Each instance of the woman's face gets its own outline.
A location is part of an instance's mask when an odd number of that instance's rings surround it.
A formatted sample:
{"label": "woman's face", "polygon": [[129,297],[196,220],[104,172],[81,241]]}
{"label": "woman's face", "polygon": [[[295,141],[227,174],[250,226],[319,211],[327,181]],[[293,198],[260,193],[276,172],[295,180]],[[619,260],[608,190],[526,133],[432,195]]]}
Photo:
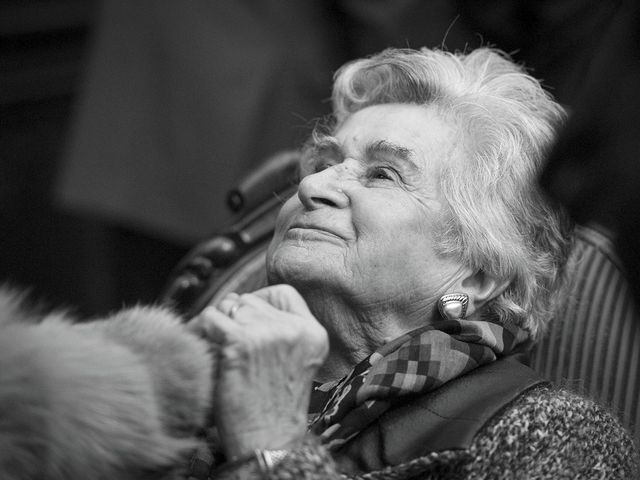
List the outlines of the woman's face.
{"label": "woman's face", "polygon": [[337,130],[334,136],[319,138],[312,147],[310,171],[302,180],[297,194],[286,202],[279,215],[274,236],[268,252],[267,263],[270,281],[289,283],[302,292],[320,290],[340,297],[357,308],[367,310],[392,310],[407,322],[405,330],[417,322],[424,323],[426,311],[430,316],[435,302],[460,276],[461,266],[454,261],[437,255],[434,248],[434,230],[442,206],[437,179],[440,166],[461,153],[455,127],[442,119],[433,107],[401,104],[388,104],[368,107],[353,114]]}

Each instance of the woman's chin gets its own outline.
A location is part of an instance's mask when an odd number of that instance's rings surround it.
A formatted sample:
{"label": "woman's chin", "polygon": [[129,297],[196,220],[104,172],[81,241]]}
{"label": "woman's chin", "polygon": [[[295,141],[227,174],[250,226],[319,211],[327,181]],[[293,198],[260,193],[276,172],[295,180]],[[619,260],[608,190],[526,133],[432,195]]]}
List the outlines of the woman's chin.
{"label": "woman's chin", "polygon": [[313,249],[294,243],[284,242],[268,252],[266,265],[269,284],[285,283],[293,286],[300,290],[319,283],[324,284],[331,283],[331,277],[337,273],[337,269],[331,267],[334,255],[321,249]]}

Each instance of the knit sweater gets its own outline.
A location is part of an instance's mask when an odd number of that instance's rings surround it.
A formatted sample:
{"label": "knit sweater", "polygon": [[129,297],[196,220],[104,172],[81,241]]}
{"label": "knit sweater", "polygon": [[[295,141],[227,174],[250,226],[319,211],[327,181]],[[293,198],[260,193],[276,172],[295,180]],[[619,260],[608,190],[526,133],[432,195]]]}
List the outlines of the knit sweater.
{"label": "knit sweater", "polygon": [[328,479],[332,478],[391,479],[526,479],[633,479],[640,478],[638,453],[629,435],[611,414],[595,403],[568,391],[543,387],[538,387],[520,396],[479,431],[470,447],[465,450],[452,450],[434,453],[401,465],[388,467],[383,470],[348,476],[340,473],[340,467],[319,444],[307,445],[295,450],[274,468],[272,479]]}

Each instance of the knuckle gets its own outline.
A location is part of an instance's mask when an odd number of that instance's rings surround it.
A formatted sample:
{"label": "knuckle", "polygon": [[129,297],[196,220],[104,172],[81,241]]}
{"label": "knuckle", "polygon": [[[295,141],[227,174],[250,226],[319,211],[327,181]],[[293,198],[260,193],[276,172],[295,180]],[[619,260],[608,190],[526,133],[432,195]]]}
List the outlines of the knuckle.
{"label": "knuckle", "polygon": [[275,286],[278,292],[284,295],[291,296],[299,297],[299,295],[296,289],[290,285],[288,284],[282,284]]}
{"label": "knuckle", "polygon": [[327,332],[323,327],[317,329],[315,339],[315,345],[322,351],[328,353],[329,349],[329,337]]}
{"label": "knuckle", "polygon": [[223,353],[225,362],[227,363],[227,366],[238,366],[245,365],[250,359],[252,355],[252,350],[248,344],[234,344],[232,347],[230,346],[224,349]]}

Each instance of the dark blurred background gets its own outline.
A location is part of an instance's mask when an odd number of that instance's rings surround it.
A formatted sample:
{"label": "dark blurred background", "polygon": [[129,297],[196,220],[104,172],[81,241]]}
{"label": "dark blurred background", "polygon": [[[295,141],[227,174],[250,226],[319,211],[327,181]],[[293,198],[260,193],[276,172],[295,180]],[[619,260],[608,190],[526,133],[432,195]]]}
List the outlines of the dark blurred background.
{"label": "dark blurred background", "polygon": [[[3,0],[0,11],[0,280],[32,290],[32,296],[54,306],[69,306],[83,316],[99,315],[126,304],[154,301],[175,263],[197,242],[228,225],[233,216],[225,208],[225,194],[252,166],[281,149],[298,147],[318,117],[328,113],[332,72],[345,61],[390,47],[444,46],[455,51],[490,44],[507,52],[531,69],[560,101],[579,111],[589,100],[581,93],[586,79],[601,76],[595,54],[607,46],[607,33],[632,26],[619,24],[632,2],[571,0],[543,1],[487,0],[346,0],[342,1],[242,0],[224,2],[140,0]],[[569,175],[557,189],[567,188],[578,200],[580,191]],[[597,86],[600,96],[612,86]]]}
{"label": "dark blurred background", "polygon": [[[0,276],[14,285],[32,288],[34,295],[52,303],[74,305],[88,273],[80,260],[83,230],[75,218],[53,206],[52,189],[69,130],[74,102],[78,95],[88,53],[87,45],[97,17],[97,2],[89,0],[37,1],[4,1],[0,5]],[[82,299],[83,307],[89,310],[94,302]]]}

